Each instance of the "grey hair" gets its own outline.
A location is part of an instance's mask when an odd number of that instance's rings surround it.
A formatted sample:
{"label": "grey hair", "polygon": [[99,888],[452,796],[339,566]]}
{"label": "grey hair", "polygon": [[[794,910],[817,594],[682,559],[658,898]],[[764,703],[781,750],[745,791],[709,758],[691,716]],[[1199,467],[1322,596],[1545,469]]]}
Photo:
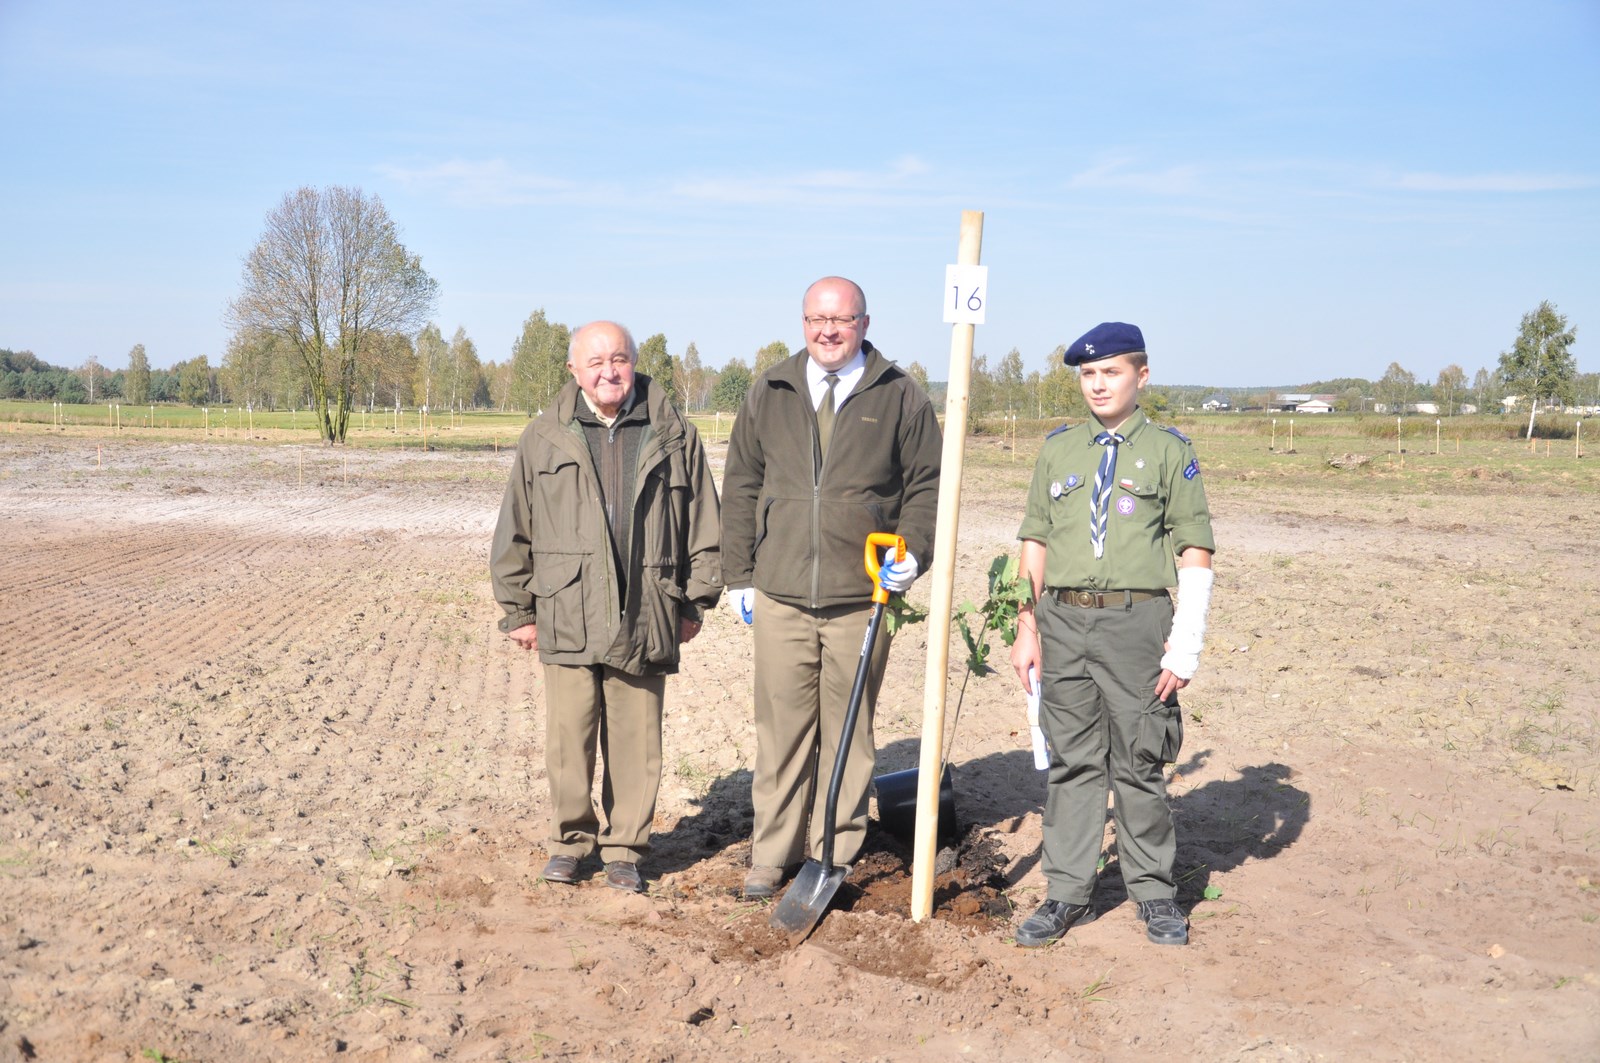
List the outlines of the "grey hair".
{"label": "grey hair", "polygon": [[573,330],[569,337],[569,349],[577,343],[581,335],[588,329],[601,326],[609,326],[619,331],[623,338],[631,360],[636,362],[638,355],[637,345],[629,329],[617,322],[608,320],[596,320],[584,324]]}

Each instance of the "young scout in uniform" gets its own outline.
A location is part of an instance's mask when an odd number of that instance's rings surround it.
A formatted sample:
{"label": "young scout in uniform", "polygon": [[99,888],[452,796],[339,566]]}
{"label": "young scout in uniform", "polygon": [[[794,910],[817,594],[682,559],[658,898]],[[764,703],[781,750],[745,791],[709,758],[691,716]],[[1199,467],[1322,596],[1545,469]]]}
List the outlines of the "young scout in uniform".
{"label": "young scout in uniform", "polygon": [[[1016,943],[1027,948],[1044,945],[1094,917],[1092,901],[1102,843],[1107,788],[1113,793],[1117,849],[1125,886],[1152,943],[1177,945],[1188,942],[1187,918],[1176,902],[1174,822],[1166,800],[1163,766],[1177,759],[1183,727],[1176,695],[1197,672],[1212,584],[1213,533],[1195,449],[1185,435],[1149,422],[1137,401],[1150,376],[1142,333],[1133,325],[1113,321],[1096,326],[1067,349],[1064,362],[1080,371],[1080,386],[1093,417],[1084,424],[1051,432],[1038,459],[1021,528],[1021,572],[1031,582],[1035,603],[1023,610],[1010,659],[1027,692],[1040,685],[1040,722],[1051,748],[1040,862],[1048,884],[1047,901],[1016,930]],[[1178,587],[1176,610],[1167,588]]]}

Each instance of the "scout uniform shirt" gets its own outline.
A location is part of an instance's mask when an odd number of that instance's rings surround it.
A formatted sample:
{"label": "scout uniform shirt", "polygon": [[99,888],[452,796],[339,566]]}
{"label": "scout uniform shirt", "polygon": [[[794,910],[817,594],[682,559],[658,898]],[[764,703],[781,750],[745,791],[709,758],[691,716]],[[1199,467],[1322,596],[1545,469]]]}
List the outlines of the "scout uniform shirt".
{"label": "scout uniform shirt", "polygon": [[1046,546],[1044,581],[1045,587],[1107,591],[1151,591],[1176,586],[1175,555],[1190,546],[1214,551],[1210,516],[1193,444],[1178,431],[1152,424],[1137,406],[1118,431],[1126,440],[1118,445],[1103,556],[1096,560],[1091,541],[1093,480],[1105,450],[1094,438],[1105,429],[1093,417],[1084,424],[1057,430],[1047,437],[1037,462],[1018,539],[1038,541]]}

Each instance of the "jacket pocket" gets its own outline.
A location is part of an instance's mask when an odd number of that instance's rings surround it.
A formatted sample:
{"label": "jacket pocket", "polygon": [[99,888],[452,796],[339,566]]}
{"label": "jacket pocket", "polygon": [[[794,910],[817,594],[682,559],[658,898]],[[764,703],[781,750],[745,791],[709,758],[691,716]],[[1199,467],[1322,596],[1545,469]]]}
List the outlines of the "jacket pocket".
{"label": "jacket pocket", "polygon": [[533,587],[540,649],[554,653],[582,652],[587,642],[581,574],[585,555],[569,554],[536,553],[534,559]]}
{"label": "jacket pocket", "polygon": [[758,555],[761,547],[767,537],[769,524],[769,515],[775,500],[771,498],[763,498],[760,503],[756,530],[753,541],[752,550],[752,556]]}
{"label": "jacket pocket", "polygon": [[640,619],[643,625],[644,660],[652,664],[673,664],[678,660],[680,620],[685,595],[675,582],[675,569],[671,566],[645,569],[641,574]]}
{"label": "jacket pocket", "polygon": [[1141,715],[1138,734],[1133,751],[1136,760],[1146,764],[1153,763],[1167,764],[1176,762],[1181,749],[1183,737],[1182,710],[1174,696],[1169,703],[1158,703],[1148,709]]}

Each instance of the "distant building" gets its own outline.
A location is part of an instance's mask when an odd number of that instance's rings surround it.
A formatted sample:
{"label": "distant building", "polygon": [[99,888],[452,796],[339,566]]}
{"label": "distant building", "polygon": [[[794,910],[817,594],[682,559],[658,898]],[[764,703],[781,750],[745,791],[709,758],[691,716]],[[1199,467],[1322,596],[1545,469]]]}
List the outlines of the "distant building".
{"label": "distant building", "polygon": [[1305,412],[1329,412],[1333,407],[1336,396],[1324,394],[1296,393],[1280,393],[1269,398],[1266,408],[1279,412],[1298,412],[1303,405],[1320,402],[1328,406],[1326,411],[1311,410]]}
{"label": "distant building", "polygon": [[1305,414],[1323,414],[1333,412],[1333,407],[1330,402],[1320,399],[1312,399],[1298,404],[1294,408],[1294,412]]}
{"label": "distant building", "polygon": [[1420,414],[1437,416],[1439,412],[1437,403],[1432,402],[1419,402],[1410,404],[1408,407],[1409,412]]}
{"label": "distant building", "polygon": [[1210,397],[1203,402],[1201,406],[1203,410],[1214,412],[1223,411],[1228,411],[1232,409],[1232,405],[1228,398],[1219,394]]}
{"label": "distant building", "polygon": [[1463,415],[1470,415],[1478,413],[1478,408],[1475,404],[1463,403],[1459,407],[1459,413]]}

